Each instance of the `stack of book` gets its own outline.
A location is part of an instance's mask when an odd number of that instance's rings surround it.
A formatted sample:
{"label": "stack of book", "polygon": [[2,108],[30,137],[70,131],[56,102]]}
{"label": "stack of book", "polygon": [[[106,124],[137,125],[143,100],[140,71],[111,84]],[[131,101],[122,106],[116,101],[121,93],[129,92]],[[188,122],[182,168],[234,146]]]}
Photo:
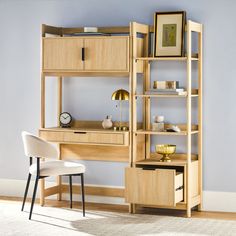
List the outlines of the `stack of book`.
{"label": "stack of book", "polygon": [[178,88],[176,89],[151,89],[145,92],[146,95],[152,95],[156,94],[161,95],[187,95],[187,90],[186,92],[184,88]]}
{"label": "stack of book", "polygon": [[180,88],[179,85],[179,81],[154,81],[153,89],[151,89],[145,92],[146,95],[156,95],[154,94],[163,95],[187,95],[187,91],[183,88]]}

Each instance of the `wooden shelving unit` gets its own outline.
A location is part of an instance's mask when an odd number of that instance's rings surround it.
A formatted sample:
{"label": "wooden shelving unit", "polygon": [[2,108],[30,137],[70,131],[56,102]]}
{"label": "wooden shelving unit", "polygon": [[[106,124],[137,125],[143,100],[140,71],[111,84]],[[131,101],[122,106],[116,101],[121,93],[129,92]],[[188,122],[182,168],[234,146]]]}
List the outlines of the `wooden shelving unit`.
{"label": "wooden shelving unit", "polygon": [[[133,57],[132,72],[132,91],[133,99],[132,110],[133,114],[132,157],[132,167],[126,169],[126,201],[131,203],[131,212],[135,213],[137,207],[156,207],[186,210],[187,216],[191,217],[191,209],[196,206],[201,210],[202,200],[202,25],[192,21],[187,21],[186,30],[186,36],[187,44],[185,57],[150,57],[148,51],[148,47],[150,32],[154,32],[151,26],[135,23],[131,23]],[[184,95],[160,94],[144,94],[151,88],[150,69],[150,63],[154,63],[159,61],[178,61],[186,63],[186,69],[187,93]],[[151,131],[151,99],[157,99],[162,98],[169,99],[186,98],[186,112],[187,122],[181,132],[177,133],[161,132]],[[151,135],[177,136],[176,137],[182,136],[186,138],[187,150],[186,154],[174,154],[171,162],[160,162],[160,156],[151,152]],[[192,125],[192,98],[198,99],[198,125]],[[192,63],[198,63],[198,89],[192,89]],[[142,127],[138,127],[137,116],[137,98],[142,99],[143,118]],[[143,94],[137,94],[137,75],[143,65]],[[140,57],[137,53],[136,49],[138,42],[138,35],[142,35],[144,42],[144,56]],[[192,32],[198,33],[198,50],[196,55],[192,53]],[[198,152],[196,155],[192,154],[192,135],[198,135]],[[179,178],[183,178],[182,186],[173,189],[173,185],[177,186],[175,182]],[[167,201],[170,197],[173,201]],[[179,171],[183,174],[178,176]]]}
{"label": "wooden shelving unit", "polygon": [[[111,36],[74,36],[83,31],[83,28],[65,28],[42,25],[42,59],[41,82],[41,126],[39,130],[39,135],[47,140],[58,144],[60,152],[60,159],[71,157],[75,159],[125,162],[129,163],[129,167],[125,169],[125,189],[117,188],[85,186],[85,192],[90,194],[114,197],[125,197],[126,202],[130,203],[130,212],[135,213],[137,207],[156,207],[186,210],[187,216],[191,217],[191,209],[196,206],[201,209],[202,199],[202,25],[188,20],[186,27],[187,53],[185,57],[162,57],[158,58],[150,57],[148,50],[149,49],[150,35],[153,31],[153,26],[132,22],[126,27],[99,27],[98,32],[111,34]],[[128,79],[130,96],[129,107],[129,121],[125,125],[129,126],[129,131],[122,131],[104,130],[101,126],[101,121],[76,121],[70,129],[59,128],[59,121],[56,127],[46,127],[45,105],[46,81],[47,77],[57,77],[57,102],[58,118],[63,109],[63,80],[67,77],[78,77],[80,76],[114,76]],[[145,94],[150,88],[150,64],[162,61],[166,63],[173,61],[186,63],[187,93],[183,95],[163,94]],[[178,125],[182,130],[178,133],[151,131],[151,99],[178,99],[181,98],[186,99],[186,111],[187,123]],[[187,153],[177,153],[172,156],[172,162],[160,162],[160,156],[151,152],[151,135],[174,137],[185,137],[187,142]],[[43,205],[45,197],[56,194],[60,200],[63,193],[67,193],[67,186],[62,184],[60,176],[55,187],[45,188],[44,181],[41,182],[41,205]],[[192,124],[191,104],[194,99],[198,99],[198,125]],[[192,63],[198,63],[198,90],[192,88]],[[191,35],[195,31],[198,35],[198,50],[196,55],[192,53],[192,46]],[[142,99],[143,119],[142,123],[137,122],[137,99]],[[137,93],[137,73],[143,74],[143,90],[141,94]],[[192,136],[198,136],[198,154],[192,154]],[[47,33],[56,37],[47,37]]]}

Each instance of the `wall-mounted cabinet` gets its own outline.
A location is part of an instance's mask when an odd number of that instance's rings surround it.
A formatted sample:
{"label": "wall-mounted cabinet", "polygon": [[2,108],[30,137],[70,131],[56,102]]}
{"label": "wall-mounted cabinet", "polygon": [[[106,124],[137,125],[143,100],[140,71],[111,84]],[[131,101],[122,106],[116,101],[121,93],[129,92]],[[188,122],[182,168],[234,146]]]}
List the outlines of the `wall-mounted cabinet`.
{"label": "wall-mounted cabinet", "polygon": [[43,71],[62,71],[85,72],[129,72],[129,36],[103,36],[99,37],[63,37],[43,38]]}

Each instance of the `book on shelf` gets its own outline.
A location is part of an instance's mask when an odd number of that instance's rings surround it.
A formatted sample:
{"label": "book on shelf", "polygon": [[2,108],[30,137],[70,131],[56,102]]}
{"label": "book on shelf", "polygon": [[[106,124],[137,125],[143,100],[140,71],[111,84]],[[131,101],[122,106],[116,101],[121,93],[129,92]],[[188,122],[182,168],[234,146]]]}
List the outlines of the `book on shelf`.
{"label": "book on shelf", "polygon": [[154,81],[153,85],[153,89],[175,89],[179,88],[179,81]]}

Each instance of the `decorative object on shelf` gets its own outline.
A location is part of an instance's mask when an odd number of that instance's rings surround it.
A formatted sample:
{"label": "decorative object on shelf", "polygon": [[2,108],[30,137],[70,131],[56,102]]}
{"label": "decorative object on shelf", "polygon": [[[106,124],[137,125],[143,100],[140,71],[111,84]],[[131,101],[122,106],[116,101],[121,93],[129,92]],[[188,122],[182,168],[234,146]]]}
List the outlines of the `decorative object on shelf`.
{"label": "decorative object on shelf", "polygon": [[96,27],[84,27],[84,32],[89,33],[87,32],[92,33],[90,32],[94,33],[98,32],[98,28]]}
{"label": "decorative object on shelf", "polygon": [[66,112],[62,112],[59,117],[60,122],[60,126],[63,128],[69,128],[72,122],[72,117],[70,113]]}
{"label": "decorative object on shelf", "polygon": [[152,124],[152,129],[153,131],[164,132],[164,116],[154,116],[154,122]]}
{"label": "decorative object on shelf", "polygon": [[153,85],[153,89],[175,89],[179,88],[179,81],[154,81]]}
{"label": "decorative object on shelf", "polygon": [[160,115],[156,116],[155,117],[155,122],[159,123],[164,122],[164,116]]}
{"label": "decorative object on shelf", "polygon": [[166,129],[167,132],[181,132],[181,129],[176,125],[172,125],[171,127]]}
{"label": "decorative object on shelf", "polygon": [[154,57],[163,57],[167,56],[180,57],[184,55],[184,35],[186,16],[186,12],[184,11],[179,11],[175,12],[156,12],[154,15]]}
{"label": "decorative object on shelf", "polygon": [[104,129],[108,129],[112,127],[113,125],[111,118],[112,120],[112,116],[106,116],[106,117],[102,122],[102,126]]}
{"label": "decorative object on shelf", "polygon": [[[120,118],[119,125],[118,129],[121,130],[125,130],[129,129],[125,126],[122,127],[122,101],[127,100],[129,100],[129,92],[123,89],[120,89],[116,91],[112,94],[111,99],[114,100],[119,100],[120,114]],[[117,130],[117,129],[118,128],[114,129]]]}
{"label": "decorative object on shelf", "polygon": [[161,145],[156,145],[156,151],[159,155],[160,154],[164,156],[160,159],[160,162],[171,162],[171,160],[169,156],[175,153],[176,151],[176,145],[170,144],[159,144]]}

